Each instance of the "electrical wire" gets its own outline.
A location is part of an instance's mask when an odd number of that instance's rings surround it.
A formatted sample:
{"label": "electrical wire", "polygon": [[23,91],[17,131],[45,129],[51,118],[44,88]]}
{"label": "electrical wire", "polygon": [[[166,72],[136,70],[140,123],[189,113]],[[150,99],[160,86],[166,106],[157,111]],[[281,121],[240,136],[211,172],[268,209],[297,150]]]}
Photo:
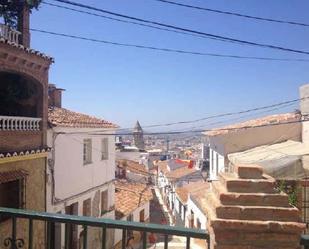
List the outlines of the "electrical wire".
{"label": "electrical wire", "polygon": [[106,10],[92,6],[66,0],[51,0],[54,1],[64,3],[66,4],[88,9],[100,12],[119,17],[132,20],[137,21],[144,23],[155,25],[182,31],[192,33],[209,37],[221,39],[221,41],[228,42],[235,42],[247,45],[255,46],[283,51],[296,53],[309,55],[309,51],[306,51],[278,46],[269,44],[265,44],[251,41],[238,39],[230,37],[219,35],[204,32],[176,26],[155,21],[143,19],[114,12]]}
{"label": "electrical wire", "polygon": [[[309,97],[303,97],[305,98],[301,98],[284,101],[276,103],[269,105],[252,108],[234,112],[230,112],[213,115],[208,116],[197,119],[191,120],[174,122],[161,124],[156,124],[143,126],[143,128],[153,128],[165,126],[169,126],[185,124],[195,123],[207,120],[224,117],[237,115],[244,114],[257,111],[264,110],[276,107],[284,106],[290,104],[303,101],[307,99],[309,99]],[[118,129],[118,131],[125,130],[130,130],[133,128],[120,128],[122,129]]]}
{"label": "electrical wire", "polygon": [[309,62],[309,59],[287,59],[283,58],[261,57],[257,57],[245,56],[226,54],[209,53],[190,51],[182,50],[178,49],[166,48],[133,44],[116,42],[85,37],[75,35],[67,34],[56,32],[43,30],[39,29],[32,28],[29,30],[36,32],[52,35],[75,39],[100,43],[125,47],[132,47],[141,49],[145,49],[166,52],[173,53],[186,54],[202,56],[206,56],[226,58],[237,59],[257,60],[264,61],[279,61],[292,62],[290,61],[299,62]]}
{"label": "electrical wire", "polygon": [[190,5],[176,2],[169,0],[153,0],[163,3],[165,3],[177,6],[179,6],[194,9],[205,11],[212,12],[220,14],[229,15],[240,17],[257,20],[263,21],[270,22],[285,24],[301,26],[305,27],[309,27],[309,24],[292,21],[281,20],[269,18],[255,16],[238,13],[234,12],[218,10],[219,9],[214,9],[197,6]]}
{"label": "electrical wire", "polygon": [[[273,126],[285,125],[299,123],[304,123],[309,121],[309,119],[305,119],[307,120],[299,120],[283,122],[273,123],[260,125],[252,126],[247,126],[231,128],[227,128],[207,129],[192,130],[180,131],[159,132],[154,132],[144,133],[144,135],[176,135],[180,134],[197,133],[204,133],[212,131],[217,131],[215,132],[224,131],[235,131],[242,130],[259,128]],[[83,134],[87,133],[94,136],[99,135],[99,136],[103,135],[108,136],[116,136],[119,134],[112,133],[108,133],[108,130],[104,129],[106,130],[96,131],[95,133],[91,133],[82,131],[78,132],[55,132],[60,135],[69,134]],[[132,132],[130,133],[122,133],[121,135],[129,135],[133,136],[135,134]]]}
{"label": "electrical wire", "polygon": [[217,40],[221,40],[222,42],[222,39],[215,38],[203,36],[204,35],[200,35],[189,33],[176,30],[159,27],[147,24],[140,23],[132,21],[125,20],[117,18],[107,16],[90,12],[76,9],[68,7],[50,3],[45,1],[42,1],[43,4],[59,8],[68,10],[79,13],[85,14],[102,18],[115,21],[129,24],[133,24],[138,26],[147,27],[154,29],[175,33],[191,36],[196,37],[207,39]]}
{"label": "electrical wire", "polygon": [[[264,114],[267,113],[280,110],[281,109],[289,107],[294,105],[298,103],[295,102],[294,103],[290,103],[285,105],[270,109],[255,113],[252,113],[238,117],[226,120],[223,120],[209,123],[208,121],[206,124],[205,124],[197,126],[192,127],[189,129],[194,129],[206,127],[207,124],[208,128],[210,126],[221,124],[224,124],[241,120],[245,118],[248,118],[253,116],[254,115]],[[243,122],[245,122],[244,120]]]}

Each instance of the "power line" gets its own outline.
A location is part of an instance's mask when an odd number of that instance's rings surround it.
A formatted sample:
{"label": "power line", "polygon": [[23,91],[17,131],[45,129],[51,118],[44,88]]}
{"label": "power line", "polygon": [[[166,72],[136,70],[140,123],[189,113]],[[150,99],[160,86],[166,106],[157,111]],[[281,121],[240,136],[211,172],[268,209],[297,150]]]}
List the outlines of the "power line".
{"label": "power line", "polygon": [[255,60],[268,61],[283,61],[287,62],[290,61],[305,62],[309,62],[309,60],[307,59],[287,59],[283,58],[261,57],[257,57],[243,56],[227,54],[208,53],[191,51],[182,50],[169,48],[164,48],[134,44],[116,42],[91,38],[80,36],[67,34],[44,30],[31,28],[30,30],[36,32],[38,32],[46,34],[58,36],[75,39],[100,43],[108,44],[117,46],[128,47],[132,47],[141,49],[145,49],[166,52],[184,54],[196,55],[201,56],[206,56],[226,58],[239,59]]}
{"label": "power line", "polygon": [[263,21],[278,23],[284,24],[295,25],[300,26],[309,27],[309,24],[291,21],[281,20],[269,18],[255,16],[249,15],[233,12],[225,11],[214,9],[197,6],[190,5],[176,2],[168,0],[154,0],[156,1],[173,5],[178,6],[194,9],[211,12],[228,15],[231,15],[245,18],[258,20]]}
{"label": "power line", "polygon": [[205,127],[205,125],[215,125],[228,123],[244,119],[245,118],[252,117],[252,115],[262,114],[271,112],[279,110],[283,108],[286,108],[296,104],[298,103],[293,102],[295,103],[291,103],[274,108],[267,110],[262,111],[257,113],[252,113],[238,117],[226,120],[222,120],[210,123],[206,122],[208,123],[202,125],[191,127],[191,129],[202,128],[200,127]]}
{"label": "power line", "polygon": [[190,36],[203,38],[206,39],[221,40],[222,42],[222,39],[208,37],[201,35],[194,34],[180,31],[169,29],[155,26],[141,23],[115,18],[103,15],[90,12],[81,10],[79,10],[68,7],[50,3],[43,1],[43,4],[51,6],[68,10],[79,13],[85,14],[102,18],[120,22],[130,24],[132,24],[144,27],[148,27],[154,29],[181,34]]}
{"label": "power line", "polygon": [[[285,125],[292,124],[308,122],[309,120],[309,119],[305,119],[307,120],[299,120],[283,122],[273,123],[254,126],[246,126],[231,128],[225,128],[205,129],[191,130],[183,131],[179,131],[159,132],[152,132],[144,133],[144,135],[175,135],[191,133],[201,133],[211,131],[235,131],[242,130],[259,128],[273,126]],[[108,130],[102,130],[100,131],[96,131],[96,133],[91,133],[87,132],[90,135],[103,135],[108,136],[127,135],[131,135],[135,134],[133,132],[127,133],[118,134],[112,133],[108,133]],[[56,132],[56,134],[62,135],[67,134],[84,134],[85,132]]]}
{"label": "power line", "polygon": [[[207,116],[202,118],[191,120],[174,122],[161,124],[147,125],[142,127],[145,128],[153,128],[165,126],[169,126],[183,124],[195,123],[211,119],[224,117],[238,115],[257,111],[261,110],[270,109],[276,107],[288,105],[299,101],[303,101],[307,99],[309,99],[309,97],[303,97],[305,98],[301,98],[289,100],[269,105],[243,110],[234,112],[230,112],[213,115]],[[117,129],[120,130],[129,130],[133,128],[123,128],[121,129]]]}
{"label": "power line", "polygon": [[106,10],[92,6],[66,0],[52,0],[54,1],[64,3],[66,4],[88,9],[96,11],[123,18],[141,22],[173,29],[205,36],[215,38],[217,38],[227,42],[235,42],[247,45],[257,46],[260,47],[274,49],[289,52],[304,54],[309,55],[309,52],[307,51],[300,50],[288,48],[283,47],[269,44],[266,44],[255,42],[228,37],[204,32],[176,26],[159,22],[135,17],[122,14]]}

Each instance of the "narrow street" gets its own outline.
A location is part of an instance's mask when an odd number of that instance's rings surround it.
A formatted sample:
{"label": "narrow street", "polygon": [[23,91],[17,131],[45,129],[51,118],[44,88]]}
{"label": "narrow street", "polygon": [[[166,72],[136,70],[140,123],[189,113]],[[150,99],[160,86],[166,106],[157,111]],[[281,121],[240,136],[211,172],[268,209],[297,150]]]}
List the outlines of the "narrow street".
{"label": "narrow street", "polygon": [[[154,196],[153,200],[150,201],[150,223],[161,224],[167,224],[172,225],[172,218],[169,213],[167,208],[164,204],[158,189],[157,190],[154,186],[153,190],[153,196]],[[186,241],[185,238],[176,236],[170,236],[169,239],[168,248],[181,249],[185,249],[186,245]],[[164,249],[164,239],[163,235],[157,234],[156,233],[157,238],[157,242],[156,247],[153,245],[149,245],[148,248],[152,249],[156,248],[157,249]],[[198,249],[199,247],[195,245],[192,245],[191,248],[194,249]]]}

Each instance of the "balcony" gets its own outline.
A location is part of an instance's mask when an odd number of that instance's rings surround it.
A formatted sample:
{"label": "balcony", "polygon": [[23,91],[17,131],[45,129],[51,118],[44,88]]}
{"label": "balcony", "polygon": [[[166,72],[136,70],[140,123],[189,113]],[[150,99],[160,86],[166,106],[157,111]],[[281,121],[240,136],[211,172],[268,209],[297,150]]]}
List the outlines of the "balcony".
{"label": "balcony", "polygon": [[0,38],[2,38],[10,42],[15,44],[19,44],[19,37],[21,34],[22,33],[18,31],[13,29],[8,26],[4,24],[0,24]]}
{"label": "balcony", "polygon": [[[45,248],[51,249],[55,239],[51,237],[52,232],[51,232],[53,225],[60,223],[64,225],[65,230],[64,234],[65,248],[67,249],[71,248],[69,244],[70,230],[73,226],[81,226],[83,229],[82,249],[87,249],[88,233],[88,228],[102,228],[102,236],[100,249],[110,249],[106,247],[107,236],[107,229],[122,229],[122,237],[121,248],[126,249],[127,233],[129,231],[139,231],[142,235],[142,249],[150,248],[147,244],[147,234],[151,233],[162,234],[164,239],[164,249],[168,249],[169,237],[174,235],[184,237],[186,238],[183,248],[189,249],[192,239],[197,239],[204,240],[207,244],[209,249],[209,236],[204,230],[200,230],[154,224],[133,222],[119,220],[101,219],[90,217],[86,217],[58,214],[54,214],[41,212],[29,211],[18,209],[4,208],[0,208],[0,218],[4,217],[11,220],[11,236],[7,238],[4,238],[4,246],[11,249],[20,248],[34,248],[34,237],[37,233],[34,229],[34,222],[38,221],[45,222],[46,226],[46,239]],[[23,238],[18,237],[17,234],[19,234],[18,220],[26,221],[28,228],[27,235]]]}
{"label": "balcony", "polygon": [[40,130],[40,126],[41,118],[24,117],[10,116],[0,116],[0,131],[38,131]]}

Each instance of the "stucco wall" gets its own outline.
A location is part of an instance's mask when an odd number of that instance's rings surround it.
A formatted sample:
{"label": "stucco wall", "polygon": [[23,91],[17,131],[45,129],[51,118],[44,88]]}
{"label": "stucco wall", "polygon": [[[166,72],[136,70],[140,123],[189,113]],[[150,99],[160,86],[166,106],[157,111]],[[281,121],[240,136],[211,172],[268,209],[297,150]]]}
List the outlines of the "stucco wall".
{"label": "stucco wall", "polygon": [[[216,153],[220,154],[219,155],[219,172],[223,170],[226,167],[228,167],[227,155],[231,153],[244,151],[255,147],[268,144],[272,144],[282,142],[288,140],[301,141],[301,134],[302,128],[301,123],[294,123],[290,124],[286,124],[270,126],[247,129],[240,130],[236,132],[231,132],[227,134],[208,137],[208,140],[210,148],[210,179],[217,179],[216,168]],[[214,152],[214,160],[212,160],[212,149]]]}
{"label": "stucco wall", "polygon": [[[144,208],[145,220],[147,221],[149,220],[150,210],[150,202],[148,202],[143,205],[139,207],[132,212],[133,217],[133,221],[138,222],[140,222],[139,215],[141,210],[142,211]],[[115,245],[119,246],[119,243],[122,239],[122,230],[119,229],[115,229]],[[138,242],[140,238],[139,239],[138,233],[135,233],[135,238],[136,242]],[[127,221],[128,216],[126,216],[121,219],[122,220]],[[118,248],[117,246],[116,248]]]}
{"label": "stucco wall", "polygon": [[124,159],[139,162],[139,161],[141,157],[141,153],[137,151],[127,152],[129,151],[120,152],[122,151],[116,151],[116,160]]}
{"label": "stucco wall", "polygon": [[193,211],[194,215],[194,225],[196,228],[197,224],[197,220],[198,218],[201,223],[201,229],[206,229],[207,219],[206,217],[199,208],[199,207],[195,205],[195,204],[191,199],[190,197],[189,197],[187,205],[187,210],[188,208],[186,215],[186,227],[189,227],[188,219],[190,214],[191,214],[191,210]]}
{"label": "stucco wall", "polygon": [[[23,170],[27,171],[29,175],[26,180],[25,192],[25,209],[40,211],[45,211],[45,177],[46,157],[35,159],[15,162],[0,164],[0,172],[15,170]],[[35,220],[33,230],[34,228],[35,234],[33,244],[35,249],[43,248],[45,241],[45,227],[44,223]],[[25,240],[26,246],[28,242],[28,221],[18,219],[17,226],[17,238],[21,238]],[[0,224],[0,248],[2,248],[3,244],[5,238],[10,237],[12,233],[11,226],[11,220],[8,220]]]}
{"label": "stucco wall", "polygon": [[[100,218],[104,218],[115,219],[115,214],[114,210],[109,211],[101,216],[101,192],[108,190],[108,207],[114,207],[114,196],[115,188],[113,182],[104,186],[91,191],[87,192],[75,197],[59,203],[54,205],[48,205],[48,212],[65,214],[65,207],[73,204],[74,203],[78,203],[78,211],[77,215],[82,216],[83,214],[83,202],[88,199],[91,199],[91,216]],[[89,227],[88,232],[88,248],[96,248],[100,246],[102,237],[102,229],[98,229]],[[108,230],[109,237],[107,240],[107,244],[110,245],[112,244],[114,240],[113,238],[114,234],[114,230]],[[65,234],[65,228],[63,224],[61,227],[61,245],[64,246],[65,240],[64,242]],[[80,235],[82,231],[82,227],[79,225],[77,234]],[[79,241],[81,244],[81,239]]]}
{"label": "stucco wall", "polygon": [[[55,197],[58,199],[65,199],[85,191],[89,189],[103,184],[106,182],[112,181],[115,177],[115,151],[114,138],[113,136],[91,135],[91,131],[87,134],[65,134],[57,135],[54,144],[54,165],[55,187]],[[83,140],[88,138],[92,139],[92,163],[84,165],[83,162]],[[109,160],[101,160],[101,142],[104,137],[109,138]],[[49,147],[53,145],[52,133],[50,129],[48,132],[48,141]],[[83,130],[77,130],[74,132],[79,132]]]}
{"label": "stucco wall", "polygon": [[211,148],[209,149],[210,153],[210,160],[209,164],[210,166],[209,175],[209,179],[213,180],[217,179],[217,172],[221,172],[224,171],[225,167],[225,161],[223,155],[221,155],[216,151]]}

